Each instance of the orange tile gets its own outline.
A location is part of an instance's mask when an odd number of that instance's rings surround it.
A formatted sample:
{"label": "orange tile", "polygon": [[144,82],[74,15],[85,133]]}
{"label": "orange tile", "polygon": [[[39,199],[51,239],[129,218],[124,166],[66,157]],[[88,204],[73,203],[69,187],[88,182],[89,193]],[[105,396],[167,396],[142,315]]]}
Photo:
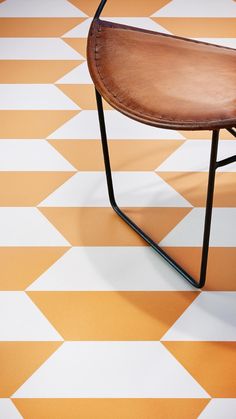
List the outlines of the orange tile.
{"label": "orange tile", "polygon": [[209,400],[205,399],[147,399],[143,398],[139,399],[120,399],[103,399],[99,398],[95,399],[41,399],[13,399],[12,401],[25,419],[40,419],[44,418],[57,419],[64,419],[68,418],[73,419],[135,419],[188,419],[196,419],[209,402]]}
{"label": "orange tile", "polygon": [[197,172],[157,172],[158,176],[159,176],[186,199],[190,202],[193,206],[204,207],[206,203],[206,196],[208,175],[207,173]]}
{"label": "orange tile", "polygon": [[0,288],[3,291],[8,291],[12,290],[17,291],[24,290],[32,283],[63,255],[68,251],[68,247],[65,248],[61,247],[0,247],[0,263],[1,267]]}
{"label": "orange tile", "polygon": [[153,208],[134,208],[124,208],[125,214],[130,218],[148,234],[154,241],[158,243],[193,209],[191,208]]}
{"label": "orange tile", "polygon": [[[146,244],[111,208],[45,208],[40,208],[40,210],[48,219],[62,234],[73,246],[141,246]],[[124,211],[129,216],[149,234],[151,234],[152,238],[159,241],[168,234],[170,230],[186,216],[191,209],[187,208],[129,208]]]}
{"label": "orange tile", "polygon": [[87,38],[63,38],[63,41],[75,50],[84,57],[86,58],[87,54]]}
{"label": "orange tile", "polygon": [[65,340],[104,341],[132,341],[141,340],[154,341],[159,340],[193,301],[197,296],[199,292],[158,292],[139,291],[133,292],[128,291],[122,292],[97,291],[69,292],[37,292],[27,292],[28,295],[43,313],[54,327],[58,330]]}
{"label": "orange tile", "polygon": [[66,74],[83,62],[83,61],[54,60],[50,61],[44,60],[2,60],[1,62],[0,83],[43,83],[54,83]]}
{"label": "orange tile", "polygon": [[0,172],[0,206],[36,206],[44,199],[63,184],[74,175],[74,172],[19,172]]}
{"label": "orange tile", "polygon": [[[103,12],[102,16],[128,16],[135,17],[139,16],[143,17],[145,16],[149,16],[170,2],[170,0],[151,0],[147,1],[139,0],[129,0],[129,3],[125,0],[111,0],[107,2],[107,3]],[[73,4],[85,13],[90,16],[94,16],[94,15],[99,3],[97,0],[68,0]]]}
{"label": "orange tile", "polygon": [[[82,109],[85,110],[92,110],[97,109],[95,93],[94,85],[88,84],[81,84],[83,85],[77,84],[78,85],[72,84],[57,84],[57,87],[71,99]],[[104,109],[112,109],[110,105],[105,101],[103,101],[104,107]]]}
{"label": "orange tile", "polygon": [[[206,198],[208,179],[208,173],[198,172],[156,172],[160,177],[171,186],[194,206],[197,207],[205,207],[206,203]],[[236,177],[236,173],[232,172],[217,172],[216,175],[214,199],[214,207],[236,207],[236,196],[235,191]]]}
{"label": "orange tile", "polygon": [[[204,139],[208,140],[212,138],[212,131],[207,131],[204,130],[200,131],[179,131],[179,132],[184,138],[189,139],[196,139],[196,140],[200,139],[200,140]],[[232,140],[234,137],[225,129],[221,129],[220,132],[220,140]]]}
{"label": "orange tile", "polygon": [[236,37],[236,18],[192,18],[188,17],[184,18],[176,18],[156,17],[152,17],[154,21],[162,26],[173,34],[178,36],[198,38],[203,37],[223,38],[227,38]]}
{"label": "orange tile", "polygon": [[0,19],[0,37],[59,37],[63,35],[74,27],[83,22],[85,18],[32,18],[9,18],[5,17]]}
{"label": "orange tile", "polygon": [[236,398],[236,365],[235,361],[236,351],[236,342],[162,342],[163,344],[190,373],[205,390],[209,393],[212,398]]}
{"label": "orange tile", "polygon": [[[236,248],[225,247],[211,247],[209,253],[206,286],[205,284],[204,290],[213,291],[236,291],[236,283],[235,279],[236,265]],[[165,251],[172,257],[188,272],[197,280],[199,280],[200,265],[202,249],[198,247],[164,247]]]}
{"label": "orange tile", "polygon": [[53,110],[19,110],[15,111],[9,110],[0,111],[0,118],[1,122],[0,127],[0,137],[5,139],[10,138],[28,139],[35,138],[44,138],[48,136],[58,128],[74,116],[80,112],[78,111],[67,111],[61,110],[57,111]]}
{"label": "orange tile", "polygon": [[[180,140],[123,140],[109,140],[109,147],[112,167],[114,171],[152,171],[162,163],[168,157],[184,143]],[[104,171],[104,165],[101,144],[101,140],[48,140],[51,145],[58,151],[75,167],[80,171]]]}
{"label": "orange tile", "polygon": [[50,355],[58,349],[62,342],[0,342],[0,357],[1,361],[0,366],[1,386],[0,391],[0,397],[4,398],[9,397],[32,375],[34,371],[38,368],[47,360]]}

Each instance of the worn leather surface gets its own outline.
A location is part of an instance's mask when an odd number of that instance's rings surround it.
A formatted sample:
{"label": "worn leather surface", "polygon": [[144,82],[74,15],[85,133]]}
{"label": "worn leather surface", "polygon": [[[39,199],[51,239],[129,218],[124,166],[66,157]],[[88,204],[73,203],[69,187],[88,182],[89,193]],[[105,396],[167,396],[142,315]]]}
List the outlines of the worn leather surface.
{"label": "worn leather surface", "polygon": [[93,22],[90,29],[87,52],[89,69],[92,78],[97,89],[110,105],[130,117],[146,124],[164,128],[188,130],[213,129],[236,126],[236,50],[229,48],[203,43],[182,38],[104,21],[98,19]]}

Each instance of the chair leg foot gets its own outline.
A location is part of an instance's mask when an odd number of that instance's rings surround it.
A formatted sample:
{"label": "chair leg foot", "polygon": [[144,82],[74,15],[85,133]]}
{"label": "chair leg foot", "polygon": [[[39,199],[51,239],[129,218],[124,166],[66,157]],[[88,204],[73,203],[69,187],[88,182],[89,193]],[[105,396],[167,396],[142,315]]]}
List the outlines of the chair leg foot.
{"label": "chair leg foot", "polygon": [[200,275],[200,280],[195,279],[173,259],[155,242],[136,224],[120,209],[116,202],[113,185],[109,153],[106,130],[104,114],[101,96],[97,90],[95,89],[97,103],[98,113],[101,135],[103,153],[109,197],[111,205],[115,212],[140,236],[159,254],[180,274],[193,286],[198,289],[204,286],[206,278],[207,265],[209,246],[210,232],[214,191],[216,163],[219,135],[219,130],[213,130],[212,143],[210,163],[208,185],[205,220],[204,228],[203,241]]}

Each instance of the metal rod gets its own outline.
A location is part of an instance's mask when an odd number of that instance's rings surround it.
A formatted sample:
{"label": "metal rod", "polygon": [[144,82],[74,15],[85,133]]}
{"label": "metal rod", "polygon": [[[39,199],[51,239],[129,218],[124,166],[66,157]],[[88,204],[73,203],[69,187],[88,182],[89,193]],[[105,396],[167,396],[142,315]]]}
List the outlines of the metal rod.
{"label": "metal rod", "polygon": [[104,115],[102,100],[100,93],[95,89],[96,99],[97,103],[99,122],[101,135],[103,154],[104,158],[105,168],[107,183],[110,202],[112,207],[117,207],[116,201],[115,200],[113,184],[112,178],[110,161],[108,145],[107,138],[105,122]]}
{"label": "metal rod", "polygon": [[98,8],[95,14],[94,19],[98,19],[100,16],[102,12],[107,0],[102,0],[98,7]]}
{"label": "metal rod", "polygon": [[227,128],[227,131],[231,133],[235,138],[236,136],[236,129],[232,127],[233,128]]}
{"label": "metal rod", "polygon": [[[198,282],[184,269],[174,260],[155,242],[138,226],[119,208],[117,204],[115,199],[110,161],[105,122],[102,100],[100,93],[95,89],[96,93],[97,104],[100,127],[103,153],[106,175],[108,190],[109,197],[110,201],[112,207],[119,216],[138,234],[180,274],[192,285],[197,288],[201,288],[204,283],[203,279]],[[207,245],[209,241],[207,243],[207,232],[209,235],[210,225],[205,228],[204,255],[204,266],[207,262]],[[212,175],[215,174],[211,172],[210,177],[211,181],[210,182],[211,187],[208,192],[208,208],[207,217],[209,220],[209,210],[211,206],[211,199],[210,199],[212,191]],[[214,167],[215,170],[214,156],[212,152],[211,163],[211,169]],[[216,134],[213,134],[214,140],[214,150],[216,145]]]}
{"label": "metal rod", "polygon": [[236,161],[236,155],[232,156],[228,158],[226,158],[217,162],[216,161],[216,166],[217,168],[220,167],[230,164]]}
{"label": "metal rod", "polygon": [[205,216],[204,231],[202,253],[202,257],[200,275],[200,279],[199,284],[200,288],[204,286],[206,279],[207,262],[208,260],[209,244],[211,224],[212,214],[212,209],[214,193],[215,177],[216,167],[216,163],[218,147],[219,135],[219,130],[214,130],[212,136],[212,141],[210,162],[208,184],[207,198],[206,205],[206,211]]}

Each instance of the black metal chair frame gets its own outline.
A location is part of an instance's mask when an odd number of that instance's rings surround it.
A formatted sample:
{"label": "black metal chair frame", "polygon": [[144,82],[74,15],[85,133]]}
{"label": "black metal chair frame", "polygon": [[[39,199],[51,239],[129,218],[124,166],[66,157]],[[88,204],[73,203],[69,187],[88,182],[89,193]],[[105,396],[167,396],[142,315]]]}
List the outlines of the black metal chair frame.
{"label": "black metal chair frame", "polygon": [[[117,214],[140,236],[159,254],[178,272],[193,286],[200,289],[205,285],[206,279],[210,235],[213,201],[214,196],[215,176],[216,170],[220,167],[230,164],[236,161],[236,155],[217,161],[217,155],[220,129],[212,130],[212,137],[210,161],[209,170],[206,206],[202,250],[200,272],[200,277],[198,281],[196,280],[174,260],[154,241],[137,225],[120,209],[116,202],[113,185],[112,176],[112,171],[110,161],[104,114],[102,99],[100,94],[95,87],[97,106],[100,128],[104,161],[109,198],[112,207]],[[105,5],[107,0],[102,0],[95,14],[94,19],[98,19]],[[236,138],[236,127],[228,128],[226,129]]]}

